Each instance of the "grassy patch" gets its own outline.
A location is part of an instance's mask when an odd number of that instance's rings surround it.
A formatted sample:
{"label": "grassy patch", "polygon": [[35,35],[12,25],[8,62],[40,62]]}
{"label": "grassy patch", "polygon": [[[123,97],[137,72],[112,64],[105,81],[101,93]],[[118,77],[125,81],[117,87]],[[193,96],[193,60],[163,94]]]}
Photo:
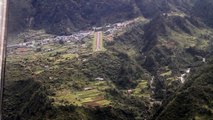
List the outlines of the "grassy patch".
{"label": "grassy patch", "polygon": [[172,72],[171,70],[169,71],[168,71],[164,73],[163,73],[159,76],[163,76],[163,77],[167,76],[171,76]]}
{"label": "grassy patch", "polygon": [[134,89],[133,90],[133,95],[132,93],[133,96],[142,97],[149,98],[150,96],[150,91],[148,89],[148,81],[146,80],[141,80],[138,84],[136,88]]}

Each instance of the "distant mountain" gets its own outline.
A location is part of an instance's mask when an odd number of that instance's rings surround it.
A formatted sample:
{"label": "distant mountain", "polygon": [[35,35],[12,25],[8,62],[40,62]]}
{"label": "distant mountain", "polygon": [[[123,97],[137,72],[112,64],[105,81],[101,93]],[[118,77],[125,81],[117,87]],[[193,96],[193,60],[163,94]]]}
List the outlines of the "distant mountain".
{"label": "distant mountain", "polygon": [[105,0],[98,1],[94,0],[82,0],[78,1],[74,0],[59,0],[61,1],[55,0],[23,0],[18,2],[15,0],[10,0],[10,16],[11,24],[15,24],[17,26],[11,25],[10,30],[17,30],[20,25],[22,29],[23,28],[28,28],[28,27],[36,29],[45,29],[48,33],[63,34],[69,34],[74,31],[77,30],[92,26],[92,25],[97,26],[103,25],[109,23],[116,22],[132,18],[139,15],[138,11],[133,6],[131,1],[125,0],[113,0],[109,1]]}
{"label": "distant mountain", "polygon": [[111,1],[103,0],[99,1],[93,0],[82,0],[78,1],[74,0],[59,0],[61,1],[53,0],[21,0],[18,2],[15,0],[10,0],[9,19],[9,32],[16,32],[27,28],[40,29],[45,29],[47,32],[55,34],[69,34],[74,31],[82,29],[93,26],[98,26],[103,25],[108,23],[112,23],[129,19],[139,16],[143,16],[145,17],[152,18],[160,14],[169,12],[174,11],[184,12],[189,14],[193,12],[195,16],[203,18],[203,17],[208,18],[212,16],[210,12],[212,7],[211,1],[205,0],[200,5],[199,0],[136,0],[131,1],[127,0],[109,0]]}
{"label": "distant mountain", "polygon": [[9,10],[8,8],[9,13],[8,16],[9,14],[8,21],[8,27],[9,33],[21,32],[22,31],[27,28],[29,28],[29,22],[30,24],[29,20],[30,16],[33,16],[34,10],[33,6],[32,5],[30,0],[22,0],[18,1],[14,0],[9,0]]}

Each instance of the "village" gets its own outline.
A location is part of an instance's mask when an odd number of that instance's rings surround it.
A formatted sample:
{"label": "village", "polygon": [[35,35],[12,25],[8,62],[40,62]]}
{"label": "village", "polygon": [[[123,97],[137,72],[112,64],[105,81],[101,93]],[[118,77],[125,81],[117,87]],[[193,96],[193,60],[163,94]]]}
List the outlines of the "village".
{"label": "village", "polygon": [[[69,45],[73,48],[71,53],[77,53],[79,50],[79,44],[84,47],[83,48],[87,47],[86,45],[81,43],[85,38],[89,38],[85,40],[92,40],[90,39],[94,36],[95,32],[99,31],[103,32],[103,39],[106,41],[112,41],[115,36],[117,36],[127,29],[129,27],[130,27],[138,22],[143,21],[147,21],[143,18],[135,18],[137,19],[130,20],[123,22],[113,24],[109,24],[101,27],[93,27],[87,30],[82,30],[78,32],[74,32],[72,35],[64,36],[56,36],[47,38],[40,40],[36,40],[29,38],[25,38],[28,39],[27,42],[23,42],[16,44],[12,44],[7,46],[8,50],[8,54],[22,54],[31,51],[36,51],[46,45],[55,44]],[[49,52],[53,50],[54,49],[48,48],[50,49],[43,49],[40,51],[45,52]]]}

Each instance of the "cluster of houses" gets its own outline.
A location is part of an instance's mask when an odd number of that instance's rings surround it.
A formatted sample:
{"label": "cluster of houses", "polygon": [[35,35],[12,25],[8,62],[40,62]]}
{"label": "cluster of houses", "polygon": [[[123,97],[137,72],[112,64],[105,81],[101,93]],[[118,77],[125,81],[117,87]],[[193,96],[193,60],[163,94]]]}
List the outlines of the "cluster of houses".
{"label": "cluster of houses", "polygon": [[104,31],[104,34],[107,40],[111,41],[116,33],[119,31],[122,31],[123,29],[136,22],[136,20],[128,20],[130,21],[126,21],[121,23],[117,23],[110,25],[105,26],[105,28],[108,30]]}
{"label": "cluster of houses", "polygon": [[12,45],[9,45],[6,47],[11,48],[26,47],[35,47],[35,45],[45,45],[50,43],[57,42],[61,40],[65,42],[69,42],[67,43],[71,42],[81,40],[89,35],[93,34],[92,33],[92,31],[81,31],[76,33],[75,33],[69,36],[58,36],[54,38],[48,38],[43,40],[33,41],[26,42]]}
{"label": "cluster of houses", "polygon": [[77,41],[81,40],[86,37],[92,34],[94,32],[90,31],[81,31],[76,33],[75,33],[69,36],[59,36],[55,37],[53,41],[58,42],[56,41],[61,41],[61,40],[68,43]]}
{"label": "cluster of houses", "polygon": [[93,27],[93,29],[92,27],[93,31],[103,31],[105,35],[112,35],[113,34],[117,31],[121,30],[129,25],[130,25],[137,21],[137,19],[133,19],[135,20],[131,20],[123,22],[112,24],[105,25],[104,27]]}
{"label": "cluster of houses", "polygon": [[[86,87],[82,90],[86,91],[94,89],[93,87]],[[96,81],[104,81],[104,78],[100,77],[95,78]]]}
{"label": "cluster of houses", "polygon": [[[20,48],[22,52],[23,50],[21,49],[27,49],[29,48],[36,49],[38,46],[45,45],[52,43],[59,43],[57,42],[61,41],[69,43],[79,41],[88,36],[92,34],[92,31],[80,31],[68,36],[57,36],[53,38],[48,38],[41,40],[36,40],[38,41],[32,40],[34,41],[25,42],[17,44],[9,45],[7,46],[9,53],[13,53],[14,51],[14,50],[19,50]],[[16,51],[17,52],[19,51]]]}

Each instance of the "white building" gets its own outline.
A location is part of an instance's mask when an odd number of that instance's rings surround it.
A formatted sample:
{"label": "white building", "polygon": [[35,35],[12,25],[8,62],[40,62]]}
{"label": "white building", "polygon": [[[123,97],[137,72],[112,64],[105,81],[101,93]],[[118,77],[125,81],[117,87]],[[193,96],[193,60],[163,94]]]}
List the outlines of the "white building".
{"label": "white building", "polygon": [[103,81],[104,79],[105,78],[98,77],[94,79],[96,80]]}

